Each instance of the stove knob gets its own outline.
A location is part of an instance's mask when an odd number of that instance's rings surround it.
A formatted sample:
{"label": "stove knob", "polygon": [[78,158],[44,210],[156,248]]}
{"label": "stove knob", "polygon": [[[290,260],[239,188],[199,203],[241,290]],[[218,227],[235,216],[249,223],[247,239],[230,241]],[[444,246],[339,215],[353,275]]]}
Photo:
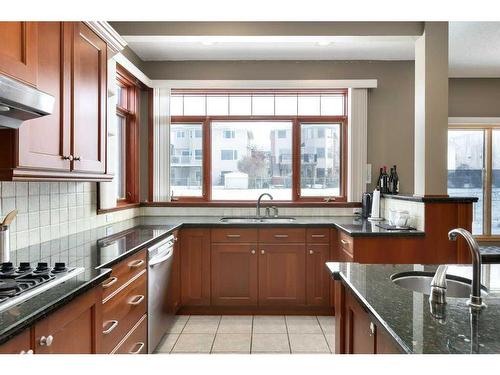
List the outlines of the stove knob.
{"label": "stove knob", "polygon": [[30,263],[28,262],[20,262],[19,269],[19,271],[23,272],[30,271],[31,269]]}
{"label": "stove knob", "polygon": [[44,262],[39,262],[37,265],[36,270],[39,271],[43,271],[48,270],[48,263]]}
{"label": "stove knob", "polygon": [[66,270],[66,266],[64,262],[56,262],[53,270],[57,272],[67,271]]}
{"label": "stove knob", "polygon": [[1,264],[0,272],[7,272],[12,271],[14,270],[13,263],[11,262],[5,262]]}

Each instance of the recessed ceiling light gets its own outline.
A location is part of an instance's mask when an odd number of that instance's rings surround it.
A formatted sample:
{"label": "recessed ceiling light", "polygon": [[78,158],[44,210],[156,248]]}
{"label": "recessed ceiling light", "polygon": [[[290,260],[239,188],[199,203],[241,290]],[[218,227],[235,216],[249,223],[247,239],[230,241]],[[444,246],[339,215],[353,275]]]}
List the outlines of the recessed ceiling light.
{"label": "recessed ceiling light", "polygon": [[317,42],[317,45],[320,46],[327,46],[331,44],[333,42],[329,41],[328,41],[324,40],[326,41],[321,41]]}

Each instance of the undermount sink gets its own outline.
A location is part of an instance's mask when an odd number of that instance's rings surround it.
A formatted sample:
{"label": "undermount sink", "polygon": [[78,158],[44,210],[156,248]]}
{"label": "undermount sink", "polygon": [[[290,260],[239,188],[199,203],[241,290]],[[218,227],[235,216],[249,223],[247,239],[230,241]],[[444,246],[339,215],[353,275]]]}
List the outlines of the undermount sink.
{"label": "undermount sink", "polygon": [[[411,271],[394,274],[391,276],[391,280],[397,285],[403,288],[428,295],[430,294],[431,286],[431,282],[434,276],[434,272]],[[469,298],[471,294],[471,280],[469,279],[453,275],[447,275],[446,277],[447,285],[446,296],[458,298]],[[485,286],[481,285],[481,293],[484,297],[489,293]]]}
{"label": "undermount sink", "polygon": [[276,217],[267,217],[245,216],[235,216],[231,217],[224,217],[220,219],[220,222],[229,223],[287,223],[294,222],[296,219],[293,217],[282,217],[284,216]]}

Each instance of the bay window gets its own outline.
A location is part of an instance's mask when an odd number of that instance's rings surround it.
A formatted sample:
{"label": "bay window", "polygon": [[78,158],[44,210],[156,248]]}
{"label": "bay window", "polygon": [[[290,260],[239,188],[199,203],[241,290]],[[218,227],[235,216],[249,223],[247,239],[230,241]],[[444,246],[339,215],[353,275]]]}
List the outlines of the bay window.
{"label": "bay window", "polygon": [[[243,90],[233,91],[173,90],[171,97],[170,175],[171,195],[173,201],[237,202],[254,201],[264,192],[270,193],[276,201],[289,202],[346,202],[347,127],[346,106],[347,90],[332,90],[293,92],[289,90]],[[199,137],[178,136],[181,134],[199,134]],[[191,153],[183,155],[187,149]]]}

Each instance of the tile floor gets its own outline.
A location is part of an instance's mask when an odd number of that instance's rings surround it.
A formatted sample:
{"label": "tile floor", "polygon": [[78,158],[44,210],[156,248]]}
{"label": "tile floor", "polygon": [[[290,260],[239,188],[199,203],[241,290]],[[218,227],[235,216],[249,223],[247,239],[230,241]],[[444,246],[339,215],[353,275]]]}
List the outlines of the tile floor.
{"label": "tile floor", "polygon": [[156,353],[193,353],[203,353],[264,354],[271,354],[290,353],[294,354],[327,353],[334,353],[334,340],[335,324],[334,317],[328,316],[224,316],[177,316],[176,321],[164,338],[158,348]]}

